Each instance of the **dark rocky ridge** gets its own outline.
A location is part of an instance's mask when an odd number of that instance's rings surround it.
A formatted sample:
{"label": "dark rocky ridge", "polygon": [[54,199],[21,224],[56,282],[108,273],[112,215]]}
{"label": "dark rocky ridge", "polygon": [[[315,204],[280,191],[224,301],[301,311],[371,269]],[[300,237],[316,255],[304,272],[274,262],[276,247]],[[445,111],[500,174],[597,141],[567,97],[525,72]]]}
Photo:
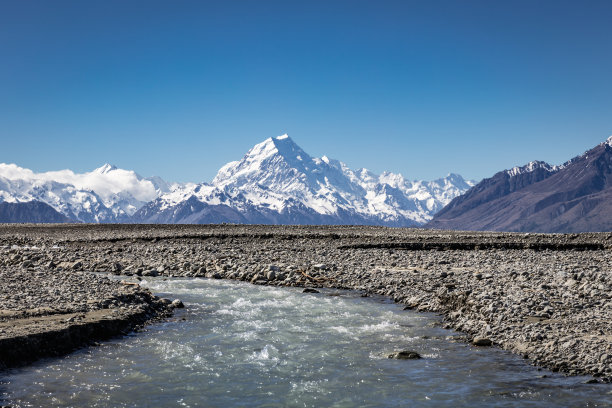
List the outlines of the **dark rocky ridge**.
{"label": "dark rocky ridge", "polygon": [[[124,274],[135,280],[140,276],[180,276],[236,279],[264,285],[343,288],[387,296],[411,308],[444,314],[446,327],[464,331],[466,341],[486,342],[525,356],[535,364],[572,374],[591,374],[606,382],[612,380],[612,276],[612,234],[540,234],[444,232],[374,227],[337,227],[216,225],[206,226],[182,225],[160,226],[134,225],[15,225],[0,227],[0,270],[40,276],[60,274],[67,283],[84,275],[80,270]],[[16,288],[0,298],[0,309],[18,312],[20,298],[15,301],[11,294],[23,294],[28,287]],[[96,287],[91,289],[93,297],[106,298],[94,292],[103,290]]]}
{"label": "dark rocky ridge", "polygon": [[461,196],[456,198],[436,215],[425,227],[439,229],[538,232],[561,232],[612,231],[612,146],[607,141],[566,163],[559,169],[544,165],[536,167],[534,171],[526,171],[513,176],[504,171],[484,180]]}

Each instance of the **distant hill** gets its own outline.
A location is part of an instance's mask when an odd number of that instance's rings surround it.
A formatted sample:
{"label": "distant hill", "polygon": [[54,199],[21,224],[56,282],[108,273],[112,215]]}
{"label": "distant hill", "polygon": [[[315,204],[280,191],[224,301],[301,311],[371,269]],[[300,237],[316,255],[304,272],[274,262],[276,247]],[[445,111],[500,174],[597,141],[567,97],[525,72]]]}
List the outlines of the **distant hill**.
{"label": "distant hill", "polygon": [[483,180],[464,194],[454,199],[444,208],[436,214],[426,227],[439,229],[538,232],[567,232],[612,231],[612,136],[606,141],[560,166],[552,166],[543,162],[532,162],[525,166],[499,172],[492,177]]}
{"label": "distant hill", "polygon": [[30,201],[32,202],[14,203],[0,202],[0,223],[58,223],[73,222],[69,218],[58,212],[47,204],[36,201]]}

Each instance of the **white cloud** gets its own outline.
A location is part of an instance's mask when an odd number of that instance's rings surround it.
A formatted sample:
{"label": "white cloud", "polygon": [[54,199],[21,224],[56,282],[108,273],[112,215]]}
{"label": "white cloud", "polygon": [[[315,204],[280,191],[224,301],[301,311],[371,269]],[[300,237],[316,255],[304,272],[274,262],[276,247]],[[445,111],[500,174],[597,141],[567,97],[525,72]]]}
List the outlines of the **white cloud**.
{"label": "white cloud", "polygon": [[70,184],[81,190],[92,190],[104,200],[108,199],[115,194],[128,193],[140,201],[149,201],[155,199],[157,195],[155,188],[152,182],[139,178],[135,172],[121,169],[114,169],[103,173],[95,171],[79,174],[69,170],[52,171],[41,173],[34,173],[32,170],[20,167],[14,164],[10,164],[0,163],[0,176],[13,180],[39,181],[44,182],[49,181],[53,181],[65,184]]}

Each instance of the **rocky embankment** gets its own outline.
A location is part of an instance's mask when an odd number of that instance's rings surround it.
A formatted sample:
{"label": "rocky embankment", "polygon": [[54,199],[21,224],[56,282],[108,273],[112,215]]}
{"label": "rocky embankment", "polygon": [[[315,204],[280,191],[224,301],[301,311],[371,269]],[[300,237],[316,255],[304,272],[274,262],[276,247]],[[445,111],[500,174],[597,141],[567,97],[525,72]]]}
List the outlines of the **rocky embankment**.
{"label": "rocky embankment", "polygon": [[0,269],[0,369],[23,365],[41,358],[62,355],[83,346],[118,335],[125,334],[151,321],[170,316],[172,308],[178,304],[169,300],[157,298],[148,291],[132,283],[114,281],[88,272],[77,271],[79,262],[54,267],[52,260],[41,266],[39,261],[43,259],[45,251],[31,248],[24,251],[4,250],[1,257],[3,265]]}
{"label": "rocky embankment", "polygon": [[[493,345],[518,353],[538,365],[571,374],[591,374],[599,381],[612,382],[612,235],[606,233],[559,235],[495,233],[472,233],[367,227],[237,226],[56,225],[50,226],[16,225],[0,227],[0,266],[2,282],[0,298],[1,322],[60,316],[67,327],[74,327],[77,317],[89,311],[100,313],[112,322],[112,310],[135,310],[144,305],[155,308],[162,304],[145,290],[87,273],[92,271],[134,276],[180,276],[237,279],[265,285],[344,288],[388,296],[410,308],[442,313],[446,327],[464,331],[467,340],[479,345]],[[10,323],[0,327],[0,353],[11,354],[4,344]]]}

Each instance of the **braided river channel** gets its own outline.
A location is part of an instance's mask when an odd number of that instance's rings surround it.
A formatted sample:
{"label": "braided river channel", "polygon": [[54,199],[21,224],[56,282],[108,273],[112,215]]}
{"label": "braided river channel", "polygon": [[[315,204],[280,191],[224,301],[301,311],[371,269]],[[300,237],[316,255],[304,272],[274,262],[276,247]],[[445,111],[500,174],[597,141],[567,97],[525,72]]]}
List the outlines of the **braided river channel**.
{"label": "braided river channel", "polygon": [[[161,296],[181,299],[187,308],[177,310],[173,318],[148,326],[145,330],[78,351],[64,358],[44,360],[33,365],[0,373],[0,406],[23,407],[401,407],[612,407],[612,384],[585,384],[589,377],[568,377],[531,366],[520,357],[496,348],[478,348],[459,341],[462,334],[440,328],[438,316],[410,311],[384,298],[363,297],[357,292],[324,289],[319,293],[302,293],[302,289],[261,286],[226,280],[148,278],[143,284]],[[401,350],[417,351],[423,358],[411,360],[388,359],[389,354]]]}

